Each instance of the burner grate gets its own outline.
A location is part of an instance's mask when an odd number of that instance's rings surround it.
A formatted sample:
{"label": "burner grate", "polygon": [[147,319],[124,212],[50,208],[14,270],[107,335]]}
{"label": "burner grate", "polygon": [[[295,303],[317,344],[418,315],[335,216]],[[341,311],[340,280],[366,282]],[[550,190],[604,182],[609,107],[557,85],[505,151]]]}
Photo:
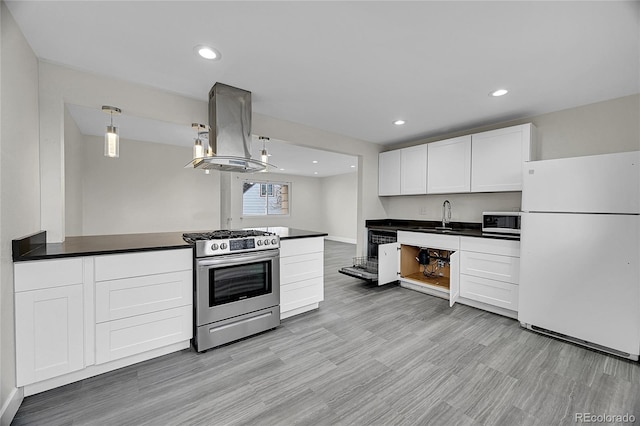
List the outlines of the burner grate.
{"label": "burner grate", "polygon": [[209,240],[232,239],[275,235],[275,233],[257,230],[216,230],[216,231],[193,233],[183,233],[183,239],[188,242],[191,243],[202,240]]}

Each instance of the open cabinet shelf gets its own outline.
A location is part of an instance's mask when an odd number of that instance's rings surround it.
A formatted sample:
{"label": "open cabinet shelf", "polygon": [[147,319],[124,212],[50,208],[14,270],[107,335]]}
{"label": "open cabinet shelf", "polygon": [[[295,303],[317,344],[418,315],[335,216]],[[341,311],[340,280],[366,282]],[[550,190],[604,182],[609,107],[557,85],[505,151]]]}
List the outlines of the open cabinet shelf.
{"label": "open cabinet shelf", "polygon": [[[447,262],[445,266],[438,268],[435,275],[424,275],[425,266],[420,264],[417,259],[421,250],[419,247],[407,245],[401,245],[401,263],[400,274],[403,279],[411,280],[418,284],[432,286],[441,291],[448,292],[450,288],[450,266]],[[444,250],[438,250],[442,256],[449,256],[451,252]]]}

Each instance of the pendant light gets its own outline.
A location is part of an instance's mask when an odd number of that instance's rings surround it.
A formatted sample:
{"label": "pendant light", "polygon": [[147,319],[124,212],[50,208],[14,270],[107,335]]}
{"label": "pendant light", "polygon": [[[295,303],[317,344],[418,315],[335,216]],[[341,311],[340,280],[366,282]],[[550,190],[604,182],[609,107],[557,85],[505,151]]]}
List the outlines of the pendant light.
{"label": "pendant light", "polygon": [[[259,141],[260,139],[263,143],[263,147],[261,153],[261,162],[266,164],[267,162],[268,164],[268,155],[265,144],[267,140],[268,141],[269,141],[269,137],[259,136]],[[267,172],[267,168],[265,168],[265,169],[260,172]]]}
{"label": "pendant light", "polygon": [[208,126],[202,124],[196,123],[192,123],[192,127],[196,132],[196,136],[195,143],[193,149],[193,160],[197,159],[202,158],[206,156],[211,156],[212,154],[211,148],[207,140],[206,144],[203,144],[203,140],[201,139],[208,130]]}
{"label": "pendant light", "polygon": [[110,115],[110,123],[107,127],[105,135],[104,152],[104,156],[112,158],[119,158],[119,141],[118,128],[113,125],[113,114],[118,115],[122,112],[119,108],[111,106],[102,106],[102,111]]}

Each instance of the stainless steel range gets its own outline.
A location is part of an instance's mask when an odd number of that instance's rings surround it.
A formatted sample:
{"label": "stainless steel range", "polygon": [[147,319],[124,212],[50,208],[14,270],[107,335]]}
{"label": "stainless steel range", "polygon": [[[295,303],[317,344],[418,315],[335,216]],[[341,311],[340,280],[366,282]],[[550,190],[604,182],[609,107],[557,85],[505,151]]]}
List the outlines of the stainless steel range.
{"label": "stainless steel range", "polygon": [[279,237],[273,233],[254,230],[235,230],[183,234],[184,240],[194,245],[195,260],[194,269],[195,312],[194,347],[199,352],[277,327],[280,323],[279,292],[280,283],[279,258]]}

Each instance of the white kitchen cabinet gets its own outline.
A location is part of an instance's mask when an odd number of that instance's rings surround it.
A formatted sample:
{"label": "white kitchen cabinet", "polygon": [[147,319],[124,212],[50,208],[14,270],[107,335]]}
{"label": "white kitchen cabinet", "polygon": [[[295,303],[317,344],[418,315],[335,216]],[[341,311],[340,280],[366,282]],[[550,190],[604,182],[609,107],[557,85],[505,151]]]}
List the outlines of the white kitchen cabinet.
{"label": "white kitchen cabinet", "polygon": [[446,193],[458,193],[469,192],[471,188],[471,135],[464,136],[426,144],[428,148],[427,175],[427,194]]}
{"label": "white kitchen cabinet", "polygon": [[[519,260],[520,242],[509,240],[467,237],[461,237],[460,248],[460,296],[464,299],[472,302],[465,303],[476,307],[511,317],[516,318],[518,307]],[[479,305],[472,303],[480,301]]]}
{"label": "white kitchen cabinet", "polygon": [[280,310],[282,319],[318,308],[320,303],[324,298],[324,237],[289,239],[281,240],[280,261]]}
{"label": "white kitchen cabinet", "polygon": [[24,386],[24,395],[30,395],[161,355],[189,347],[193,329],[193,281],[192,270],[193,261],[191,249],[165,250],[22,262],[14,263],[16,357],[17,385]]}
{"label": "white kitchen cabinet", "polygon": [[15,317],[17,386],[23,386],[75,371],[84,368],[84,313],[83,290],[83,262],[81,258],[17,263],[14,267],[15,291]]}
{"label": "white kitchen cabinet", "polygon": [[116,254],[95,257],[96,337],[96,364],[100,364],[183,341],[188,340],[192,337],[192,306],[193,296],[192,251],[185,249]]}
{"label": "white kitchen cabinet", "polygon": [[[415,232],[398,231],[396,248],[399,252],[399,262],[396,266],[396,280],[400,281],[400,286],[449,300],[450,307],[454,305],[460,297],[459,268],[459,257],[458,253],[460,236],[445,235]],[[432,249],[449,258],[449,263],[444,265],[436,275],[427,276],[423,273],[424,269],[416,260],[419,255],[420,249]]]}
{"label": "white kitchen cabinet", "polygon": [[400,149],[401,158],[400,169],[401,180],[400,191],[400,195],[415,195],[427,193],[427,170],[428,148],[427,144],[414,146]]}
{"label": "white kitchen cabinet", "polygon": [[522,173],[524,162],[532,160],[532,152],[535,128],[531,123],[484,132],[472,135],[471,154],[471,192],[522,191]]}
{"label": "white kitchen cabinet", "polygon": [[401,154],[400,150],[390,151],[379,153],[379,167],[378,176],[379,180],[378,189],[378,195],[381,196],[401,195]]}

